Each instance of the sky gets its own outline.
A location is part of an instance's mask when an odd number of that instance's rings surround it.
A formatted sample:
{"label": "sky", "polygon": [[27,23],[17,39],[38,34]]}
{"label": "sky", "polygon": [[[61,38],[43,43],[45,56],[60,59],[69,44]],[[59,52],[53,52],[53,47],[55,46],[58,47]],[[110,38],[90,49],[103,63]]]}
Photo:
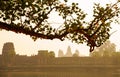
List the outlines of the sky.
{"label": "sky", "polygon": [[[57,57],[59,49],[63,50],[65,55],[68,46],[70,46],[73,54],[77,48],[78,51],[79,49],[80,55],[81,56],[88,56],[89,54],[89,47],[84,44],[79,44],[73,43],[70,41],[69,40],[61,41],[57,39],[51,40],[39,39],[35,41],[33,41],[30,37],[30,36],[22,34],[17,34],[13,32],[9,31],[1,30],[0,33],[0,55],[2,52],[3,44],[7,42],[13,42],[14,44],[15,50],[17,54],[24,55],[28,55],[28,56],[32,55],[36,55],[38,52],[38,50],[43,50],[54,51]],[[69,1],[68,5],[72,3],[74,1],[74,2],[78,2],[79,3],[79,7],[82,8],[83,11],[88,14],[88,21],[92,16],[93,4],[95,3],[99,3],[103,6],[105,6],[106,3],[114,3],[117,1],[115,0],[103,0],[105,1],[101,0],[68,0]],[[113,23],[111,24],[112,28],[111,32],[117,31],[115,33],[111,35],[110,40],[111,42],[116,44],[117,49],[119,52],[120,46],[120,35],[119,37],[120,31],[120,25]],[[50,19],[51,21],[49,22],[53,22],[56,23],[54,22],[60,23],[62,22],[61,18],[56,14],[58,13],[52,13]],[[61,1],[62,3],[62,0]]]}

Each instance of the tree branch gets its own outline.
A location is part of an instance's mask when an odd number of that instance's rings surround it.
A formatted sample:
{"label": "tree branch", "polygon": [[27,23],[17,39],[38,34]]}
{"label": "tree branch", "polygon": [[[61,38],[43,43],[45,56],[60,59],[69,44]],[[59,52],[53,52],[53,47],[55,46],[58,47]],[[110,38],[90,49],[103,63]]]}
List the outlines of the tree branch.
{"label": "tree branch", "polygon": [[34,36],[40,38],[47,39],[51,39],[52,40],[56,38],[57,39],[63,40],[61,39],[67,35],[67,34],[75,32],[75,31],[81,33],[82,34],[87,38],[89,38],[89,35],[88,34],[84,32],[84,29],[70,30],[66,30],[63,34],[59,34],[55,33],[56,34],[52,34],[46,35],[48,34],[44,35],[46,34],[36,32],[31,29],[29,28],[31,27],[27,27],[14,25],[7,24],[3,22],[0,22],[0,28],[3,29],[7,30],[8,31],[12,31],[16,33],[22,33],[27,35]]}
{"label": "tree branch", "polygon": [[47,35],[40,33],[38,33],[32,30],[28,27],[20,26],[15,25],[11,25],[1,22],[0,23],[0,28],[3,29],[7,30],[8,31],[12,31],[16,33],[22,33],[27,35],[34,36],[40,38],[47,39],[51,39],[52,40],[56,38],[58,39],[62,39],[61,38],[60,36],[56,34],[54,35],[55,34],[51,35],[53,34]]}
{"label": "tree branch", "polygon": [[39,21],[41,22],[38,22],[37,26],[36,26],[32,29],[34,30],[39,27],[40,24],[46,19],[48,19],[45,17],[49,16],[47,15],[51,13],[51,11],[56,7],[54,7],[50,9],[51,10],[47,12],[49,13],[47,13],[42,16],[44,18]]}

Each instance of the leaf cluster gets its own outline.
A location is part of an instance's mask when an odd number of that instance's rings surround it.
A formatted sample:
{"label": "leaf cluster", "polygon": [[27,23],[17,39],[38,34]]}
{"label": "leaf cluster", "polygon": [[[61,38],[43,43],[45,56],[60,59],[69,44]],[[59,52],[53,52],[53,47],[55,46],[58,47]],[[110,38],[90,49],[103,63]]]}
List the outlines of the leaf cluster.
{"label": "leaf cluster", "polygon": [[[104,7],[99,4],[95,4],[93,8],[94,8],[93,13],[93,19],[92,19],[88,22],[85,21],[86,15],[88,14],[85,14],[78,6],[80,5],[77,3],[72,3],[72,4],[68,6],[67,4],[67,0],[63,0],[66,2],[64,3],[62,3],[58,0],[0,0],[0,28],[13,31],[17,33],[23,33],[27,35],[29,35],[35,40],[38,38],[49,39],[53,39],[58,38],[56,39],[64,40],[65,38],[69,39],[73,42],[80,43],[86,43],[89,47],[90,45],[90,51],[94,51],[94,47],[98,47],[102,45],[108,38],[109,40],[110,35],[109,33],[111,28],[110,25],[114,20],[118,20],[117,21],[119,20],[117,19],[120,15],[119,1],[114,4],[106,4],[106,7]],[[48,20],[49,18],[50,13],[54,11],[57,12],[58,12],[60,17],[62,17],[64,21],[62,26],[60,29],[56,29],[51,26]]]}

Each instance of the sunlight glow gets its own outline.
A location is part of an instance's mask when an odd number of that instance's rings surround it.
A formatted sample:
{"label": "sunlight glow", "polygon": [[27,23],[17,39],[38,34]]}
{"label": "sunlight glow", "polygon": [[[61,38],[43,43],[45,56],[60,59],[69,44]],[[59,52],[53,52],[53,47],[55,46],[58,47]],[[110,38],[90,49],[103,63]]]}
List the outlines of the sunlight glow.
{"label": "sunlight glow", "polygon": [[[30,37],[31,36],[27,36],[23,34],[18,34],[8,31],[3,30],[1,31],[0,32],[0,55],[2,52],[2,48],[4,43],[9,42],[13,42],[15,47],[16,53],[19,54],[24,55],[28,55],[37,54],[38,52],[38,50],[45,50],[54,51],[56,53],[56,57],[58,54],[58,50],[60,49],[64,51],[64,53],[66,53],[67,47],[70,46],[72,50],[72,52],[76,52],[75,51],[77,48],[80,52],[80,56],[88,56],[89,54],[89,47],[88,47],[84,44],[80,45],[82,44],[79,45],[75,43],[71,43],[71,41],[67,40],[63,41],[57,40],[59,39],[49,40],[44,40],[38,39],[38,40],[34,42]],[[89,21],[91,19],[93,12],[92,13],[94,3],[99,3],[104,6],[105,4],[110,3],[114,3],[117,1],[115,0],[88,0],[90,1],[86,0],[67,0],[69,1],[68,5],[72,3],[73,2],[78,2],[80,7],[81,7],[84,12],[88,14],[87,19],[85,20]],[[117,30],[117,32],[115,32],[112,36],[111,34],[110,40],[114,43],[116,44],[117,48],[118,51],[120,47],[120,35],[119,37],[120,31],[120,26],[118,24],[114,24],[113,22],[112,27],[113,29],[110,31],[112,32]],[[62,18],[58,16],[58,14],[53,12],[52,14],[51,12],[50,20],[49,18],[50,23],[54,28],[58,28],[63,22]],[[54,26],[55,25],[57,26]]]}

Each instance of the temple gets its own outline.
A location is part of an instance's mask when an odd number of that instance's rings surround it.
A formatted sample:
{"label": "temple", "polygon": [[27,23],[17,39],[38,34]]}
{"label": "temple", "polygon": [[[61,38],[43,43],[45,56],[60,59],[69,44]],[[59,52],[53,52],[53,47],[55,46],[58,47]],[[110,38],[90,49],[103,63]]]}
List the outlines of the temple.
{"label": "temple", "polygon": [[[120,66],[120,60],[118,56],[116,57],[91,57],[93,56],[85,57],[77,57],[79,56],[75,57],[77,56],[70,57],[55,57],[55,55],[53,51],[50,51],[50,52],[47,50],[39,50],[37,55],[30,56],[22,55],[16,55],[15,50],[13,43],[9,42],[7,43],[5,43],[2,50],[2,55],[0,55],[0,68],[9,67],[14,68],[19,67],[23,68],[21,67],[61,67],[59,66],[64,67],[80,67],[85,66],[83,67],[90,66],[100,67],[103,66],[103,67],[110,66],[116,66],[114,67]],[[71,56],[71,54],[69,55]]]}

